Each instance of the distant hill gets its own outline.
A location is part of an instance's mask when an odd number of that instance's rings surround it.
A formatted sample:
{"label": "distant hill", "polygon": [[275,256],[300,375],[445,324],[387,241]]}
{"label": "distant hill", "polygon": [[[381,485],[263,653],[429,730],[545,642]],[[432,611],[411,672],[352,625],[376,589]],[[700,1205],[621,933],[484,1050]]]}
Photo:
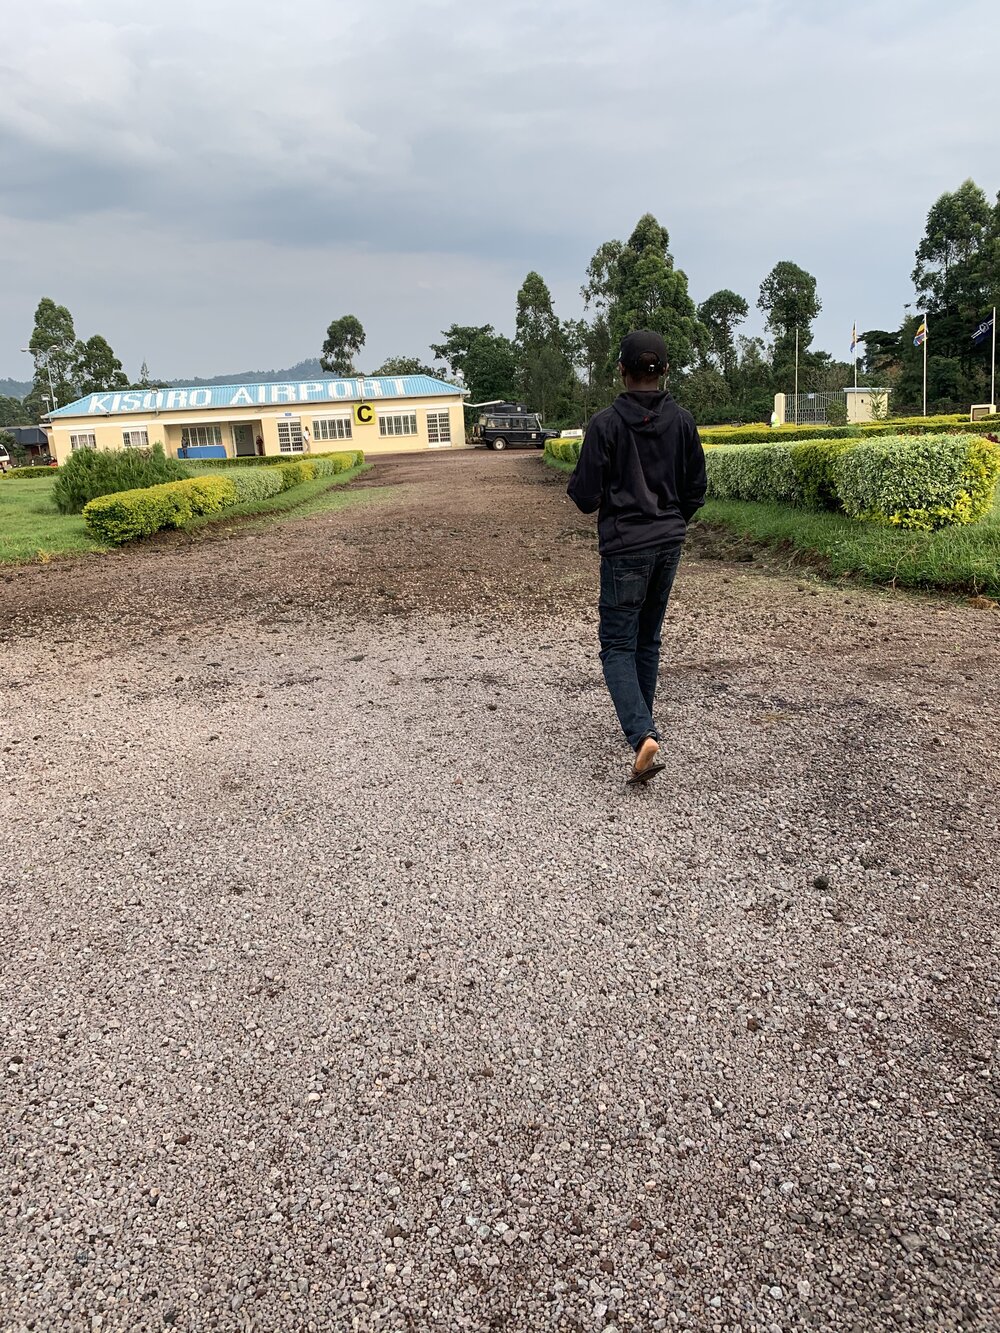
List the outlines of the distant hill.
{"label": "distant hill", "polygon": [[314,358],[304,360],[287,369],[246,371],[206,378],[197,377],[155,382],[164,383],[169,387],[182,386],[203,386],[237,384],[286,382],[332,378],[330,374],[322,370],[319,359]]}
{"label": "distant hill", "polygon": [[[168,387],[185,386],[205,386],[231,384],[266,383],[332,378],[327,372],[323,371],[317,358],[304,360],[287,369],[245,371],[205,378],[201,377],[185,378],[165,381],[151,375],[151,381]],[[31,381],[21,382],[8,378],[0,380],[0,396],[8,396],[22,399],[31,391]]]}
{"label": "distant hill", "polygon": [[[165,381],[150,374],[151,383],[162,384],[167,387],[289,382],[333,378],[328,372],[322,370],[319,359],[310,357],[286,369],[244,371],[210,377],[188,377]],[[23,399],[31,389],[31,382],[20,382],[9,379],[0,379],[0,396],[8,396]]]}

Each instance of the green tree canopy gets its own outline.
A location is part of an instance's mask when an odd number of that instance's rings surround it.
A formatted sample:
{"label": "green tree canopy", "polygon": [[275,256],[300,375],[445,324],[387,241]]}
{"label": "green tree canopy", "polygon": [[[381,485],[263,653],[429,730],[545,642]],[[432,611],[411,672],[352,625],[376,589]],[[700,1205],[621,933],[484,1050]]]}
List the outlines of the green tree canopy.
{"label": "green tree canopy", "polygon": [[606,320],[614,357],[622,338],[634,328],[649,328],[663,336],[671,366],[679,372],[691,364],[707,337],[689,293],[686,274],[675,266],[669,250],[669,235],[652,214],[644,214],[626,243],[615,240],[604,243],[593,256],[582,293],[587,304],[593,305]]}
{"label": "green tree canopy", "polygon": [[[34,421],[52,408],[64,405],[79,396],[76,373],[79,356],[79,350],[72,316],[65,306],[57,305],[51,298],[43,297],[36,308],[34,326],[29,343],[29,350],[34,357],[35,367],[32,388],[24,402]],[[53,404],[49,402],[50,391],[56,400]]]}
{"label": "green tree canopy", "polygon": [[22,400],[9,396],[0,395],[0,427],[30,425],[32,421],[31,414],[26,410]]}
{"label": "green tree canopy", "polygon": [[911,276],[919,303],[938,308],[956,306],[968,315],[976,314],[986,300],[989,276],[983,263],[984,252],[991,237],[994,217],[984,191],[969,178],[953,193],[944,192],[933,204],[927,216],[925,233],[916,251],[916,264]]}
{"label": "green tree canopy", "polygon": [[443,332],[444,342],[430,347],[435,358],[445,362],[452,376],[461,375],[469,392],[470,402],[515,399],[517,392],[517,365],[514,345],[510,339],[496,333],[492,325],[476,326],[459,326],[454,324]]}
{"label": "green tree canopy", "polygon": [[80,395],[98,392],[124,389],[128,387],[128,379],[120,362],[105,338],[98,334],[77,345],[78,353],[75,375]]}
{"label": "green tree canopy", "polygon": [[697,309],[698,318],[705,327],[708,337],[708,349],[715,358],[718,367],[728,383],[731,379],[736,357],[736,330],[749,314],[748,303],[735,292],[723,288],[709,296]]}
{"label": "green tree canopy", "polygon": [[360,352],[365,343],[365,332],[359,320],[353,315],[348,314],[330,322],[324,342],[320,361],[323,369],[336,375],[349,376],[360,373],[355,368],[354,359]]}
{"label": "green tree canopy", "polygon": [[515,346],[519,392],[528,407],[541,412],[545,420],[563,416],[573,397],[573,366],[564,341],[564,330],[554,312],[550,290],[540,275],[533,271],[528,273],[517,295]]}
{"label": "green tree canopy", "polygon": [[423,363],[416,358],[403,356],[388,357],[373,373],[380,376],[400,376],[423,375],[434,377],[438,376],[439,372]]}

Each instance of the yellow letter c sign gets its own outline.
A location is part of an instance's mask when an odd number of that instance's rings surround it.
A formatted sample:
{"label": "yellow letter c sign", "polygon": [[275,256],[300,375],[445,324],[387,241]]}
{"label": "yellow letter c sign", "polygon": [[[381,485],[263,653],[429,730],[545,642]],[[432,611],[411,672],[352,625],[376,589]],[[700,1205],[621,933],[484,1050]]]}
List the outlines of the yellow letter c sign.
{"label": "yellow letter c sign", "polygon": [[374,420],[375,415],[373,405],[366,403],[358,403],[354,409],[354,419],[356,424],[361,425],[371,424]]}

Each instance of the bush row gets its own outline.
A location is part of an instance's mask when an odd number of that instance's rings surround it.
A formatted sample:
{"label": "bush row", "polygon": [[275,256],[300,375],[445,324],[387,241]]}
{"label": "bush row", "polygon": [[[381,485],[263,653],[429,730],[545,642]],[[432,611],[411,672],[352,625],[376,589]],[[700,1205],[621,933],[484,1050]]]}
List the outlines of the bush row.
{"label": "bush row", "polygon": [[184,528],[195,517],[217,513],[229,507],[265,500],[306,481],[347,471],[364,461],[360,450],[344,454],[319,456],[293,462],[283,461],[280,466],[224,475],[209,472],[192,478],[95,497],[83,507],[83,516],[91,532],[105,542],[117,544],[147,536],[164,529]]}
{"label": "bush row", "polygon": [[898,435],[864,441],[841,440],[720,446],[707,453],[710,498],[762,502],[776,502],[820,508],[839,509],[853,517],[874,520],[901,527],[929,530],[946,525],[972,523],[990,512],[1000,471],[1000,446],[988,439],[960,434],[920,439]]}
{"label": "bush row", "polygon": [[546,441],[543,454],[551,460],[574,464],[578,461],[582,444],[582,440],[578,438],[563,439],[553,438]]}
{"label": "bush row", "polygon": [[183,465],[165,454],[162,444],[158,443],[147,449],[100,450],[82,449],[74,451],[58,471],[51,498],[61,513],[80,513],[90,500],[113,492],[128,491],[186,479],[191,475]]}
{"label": "bush row", "polygon": [[354,459],[345,467],[339,467],[337,471],[348,470],[363,463],[363,452],[359,450],[347,450],[338,452],[310,453],[306,455],[294,455],[286,454],[198,460],[191,460],[195,467],[214,470],[221,469],[225,470],[279,466],[285,465],[292,461],[307,461],[316,462],[323,459]]}
{"label": "bush row", "polygon": [[927,418],[906,418],[841,426],[817,425],[786,425],[775,428],[759,425],[743,427],[715,427],[700,430],[700,437],[704,445],[766,443],[811,439],[865,439],[884,436],[912,436],[946,434],[965,434],[980,435],[1000,424],[1000,416],[975,422],[953,417],[931,417]]}
{"label": "bush row", "polygon": [[26,465],[12,470],[5,475],[13,480],[17,479],[24,480],[33,479],[44,476],[53,477],[58,476],[58,469],[47,466]]}

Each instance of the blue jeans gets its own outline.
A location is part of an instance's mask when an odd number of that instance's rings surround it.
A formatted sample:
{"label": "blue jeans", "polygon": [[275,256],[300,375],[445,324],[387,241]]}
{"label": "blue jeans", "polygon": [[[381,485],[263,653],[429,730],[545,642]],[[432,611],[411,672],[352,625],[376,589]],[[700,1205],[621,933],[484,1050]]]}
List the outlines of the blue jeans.
{"label": "blue jeans", "polygon": [[601,557],[600,621],[599,630],[602,663],[605,681],[625,736],[635,751],[647,737],[661,738],[652,716],[658,671],[662,624],[684,543],[678,541],[625,554]]}

